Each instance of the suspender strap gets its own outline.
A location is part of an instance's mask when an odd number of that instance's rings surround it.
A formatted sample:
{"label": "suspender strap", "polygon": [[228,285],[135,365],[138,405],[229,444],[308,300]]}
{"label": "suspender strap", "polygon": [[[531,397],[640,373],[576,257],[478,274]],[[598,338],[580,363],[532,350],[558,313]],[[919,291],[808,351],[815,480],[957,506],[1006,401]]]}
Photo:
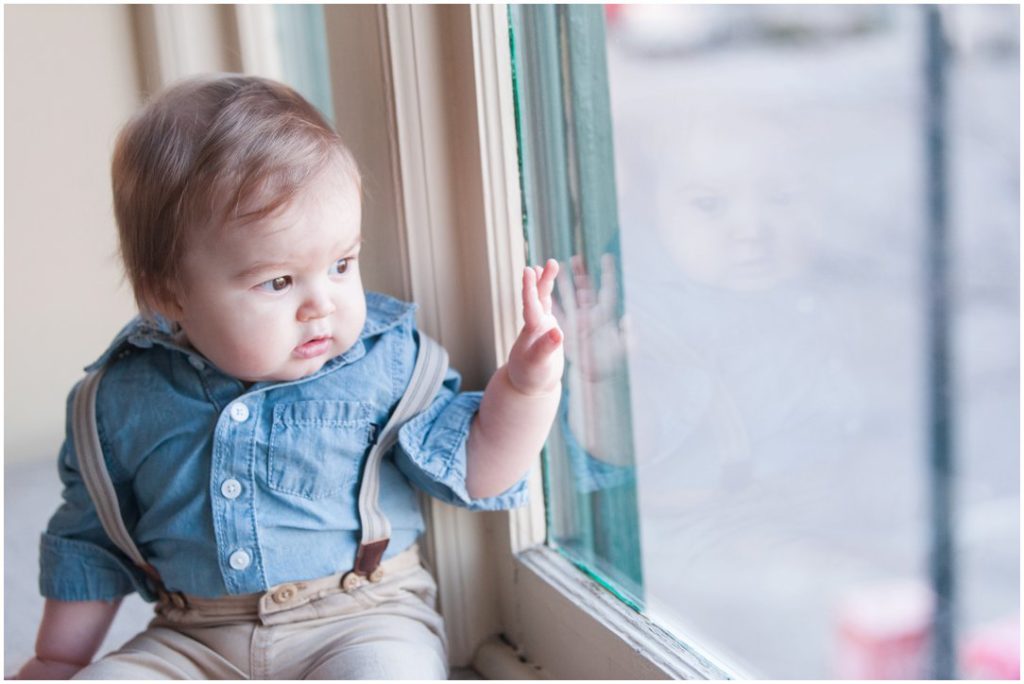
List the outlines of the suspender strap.
{"label": "suspender strap", "polygon": [[379,499],[380,487],[379,469],[383,457],[397,442],[399,430],[412,417],[429,407],[442,384],[448,367],[448,356],[443,347],[423,333],[419,331],[419,349],[412,378],[403,396],[370,452],[363,470],[358,504],[362,534],[353,569],[355,575],[377,579],[373,573],[378,567],[388,544],[391,532],[390,524],[380,507]]}
{"label": "suspender strap", "polygon": [[158,589],[163,588],[155,568],[147,563],[128,532],[120,512],[118,501],[103,455],[95,417],[96,395],[104,371],[103,367],[85,376],[74,398],[72,420],[74,446],[83,480],[97,511],[100,522],[112,542],[139,567],[156,582]]}

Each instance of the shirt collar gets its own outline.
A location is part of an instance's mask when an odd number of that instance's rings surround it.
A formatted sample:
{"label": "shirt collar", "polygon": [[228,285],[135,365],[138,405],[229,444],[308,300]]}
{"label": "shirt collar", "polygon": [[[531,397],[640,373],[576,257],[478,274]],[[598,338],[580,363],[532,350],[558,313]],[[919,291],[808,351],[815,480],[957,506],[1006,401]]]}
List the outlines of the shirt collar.
{"label": "shirt collar", "polygon": [[[159,346],[193,356],[198,353],[184,342],[176,325],[157,314],[153,318],[135,317],[123,327],[100,357],[84,368],[85,372],[91,372],[107,364],[111,358],[132,347],[143,349]],[[413,316],[417,305],[399,300],[380,293],[366,292],[367,320],[359,337],[353,347],[327,364],[333,368],[341,362],[350,362],[363,355],[360,351],[365,340],[382,334],[398,325],[407,317]]]}

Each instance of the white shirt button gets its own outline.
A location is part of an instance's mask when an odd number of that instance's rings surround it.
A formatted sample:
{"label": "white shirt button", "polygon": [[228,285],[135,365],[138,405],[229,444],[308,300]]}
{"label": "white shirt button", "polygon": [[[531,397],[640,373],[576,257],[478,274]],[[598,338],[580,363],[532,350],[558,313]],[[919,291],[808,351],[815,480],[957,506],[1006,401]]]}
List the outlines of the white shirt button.
{"label": "white shirt button", "polygon": [[226,479],[222,484],[221,491],[222,495],[228,499],[234,499],[238,497],[242,490],[242,485],[234,478]]}
{"label": "white shirt button", "polygon": [[189,356],[188,359],[189,363],[197,370],[201,371],[205,368],[205,364],[202,359],[196,356]]}
{"label": "white shirt button", "polygon": [[237,550],[232,553],[228,560],[230,567],[236,570],[244,570],[251,564],[251,556],[244,550]]}
{"label": "white shirt button", "polygon": [[249,416],[249,408],[243,403],[237,402],[232,404],[229,410],[230,415],[233,420],[237,422],[243,422],[247,420]]}

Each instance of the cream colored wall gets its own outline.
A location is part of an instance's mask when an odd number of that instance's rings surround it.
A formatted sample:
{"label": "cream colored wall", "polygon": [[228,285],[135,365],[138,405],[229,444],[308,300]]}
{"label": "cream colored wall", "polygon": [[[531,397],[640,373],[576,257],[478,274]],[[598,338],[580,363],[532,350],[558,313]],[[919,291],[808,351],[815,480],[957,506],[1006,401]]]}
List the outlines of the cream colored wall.
{"label": "cream colored wall", "polygon": [[115,133],[140,102],[138,71],[129,6],[10,6],[5,7],[4,365],[4,442],[6,463],[30,459],[52,459],[63,437],[65,399],[74,382],[82,375],[82,367],[99,355],[118,330],[135,312],[129,286],[122,282],[117,253],[109,184],[109,160]]}

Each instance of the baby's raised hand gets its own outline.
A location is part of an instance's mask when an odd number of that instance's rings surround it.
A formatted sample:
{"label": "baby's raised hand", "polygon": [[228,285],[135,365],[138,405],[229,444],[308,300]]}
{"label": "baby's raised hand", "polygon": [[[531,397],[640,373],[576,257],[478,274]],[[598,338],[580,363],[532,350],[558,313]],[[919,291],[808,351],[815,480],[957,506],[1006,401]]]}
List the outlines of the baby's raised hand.
{"label": "baby's raised hand", "polygon": [[515,389],[524,394],[532,395],[548,393],[557,388],[561,380],[564,363],[562,344],[564,336],[552,311],[552,292],[559,269],[557,260],[549,259],[544,266],[524,267],[522,296],[523,302],[524,326],[512,348],[507,366],[509,380]]}

